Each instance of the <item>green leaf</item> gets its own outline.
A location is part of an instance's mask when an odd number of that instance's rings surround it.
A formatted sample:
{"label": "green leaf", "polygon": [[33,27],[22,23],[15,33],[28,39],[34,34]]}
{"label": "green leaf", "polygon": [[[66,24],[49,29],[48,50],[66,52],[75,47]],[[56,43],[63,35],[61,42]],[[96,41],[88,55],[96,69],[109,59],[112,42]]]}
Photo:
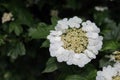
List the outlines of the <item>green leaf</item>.
{"label": "green leaf", "polygon": [[65,80],[66,76],[68,76],[69,71],[68,73],[61,72],[63,73],[60,73],[60,75],[56,76],[55,80]]}
{"label": "green leaf", "polygon": [[43,73],[47,73],[52,72],[58,69],[55,58],[49,58],[49,60],[47,62],[46,67],[43,72]]}
{"label": "green leaf", "polygon": [[9,45],[10,49],[9,47],[9,51],[7,55],[11,57],[12,59],[16,59],[19,55],[25,55],[26,52],[24,44],[21,42],[15,42],[17,43],[13,43],[12,42],[11,47]]}
{"label": "green leaf", "polygon": [[119,43],[114,41],[105,41],[103,45],[102,51],[103,50],[117,50],[119,47]]}
{"label": "green leaf", "polygon": [[111,18],[106,18],[104,21],[104,23],[107,25],[105,25],[107,29],[111,29],[111,30],[115,28],[116,26],[117,28],[116,22],[110,19]]}
{"label": "green leaf", "polygon": [[56,25],[58,20],[59,20],[59,18],[55,16],[51,17],[51,19],[52,25]]}
{"label": "green leaf", "polygon": [[0,46],[6,43],[5,42],[4,39],[8,36],[6,35],[1,35],[0,33]]}
{"label": "green leaf", "polygon": [[120,24],[117,26],[113,28],[115,29],[112,29],[111,34],[112,39],[116,41],[119,41],[120,39]]}
{"label": "green leaf", "polygon": [[97,71],[98,70],[94,69],[90,71],[86,78],[88,79],[86,80],[95,80]]}
{"label": "green leaf", "polygon": [[105,12],[96,12],[94,13],[94,17],[96,24],[100,26],[105,20],[108,16],[109,16],[107,11],[103,11]]}
{"label": "green leaf", "polygon": [[99,62],[99,67],[101,68],[108,65],[113,65],[115,63],[109,60],[111,59],[103,57]]}
{"label": "green leaf", "polygon": [[14,31],[17,36],[19,36],[23,31],[22,27],[18,25],[18,26],[15,27]]}
{"label": "green leaf", "polygon": [[69,75],[64,79],[67,80],[87,80],[79,75]]}
{"label": "green leaf", "polygon": [[83,68],[82,68],[75,66],[69,66],[67,67],[66,65],[66,67],[61,64],[57,66],[59,67],[63,66],[64,67],[58,69],[62,72],[57,78],[57,80],[95,80],[96,76],[96,73],[97,71],[93,65],[89,64],[88,64]]}
{"label": "green leaf", "polygon": [[107,20],[106,18],[104,24],[105,22],[104,26],[103,24],[104,28],[102,31],[103,36],[104,34],[104,40],[110,40],[119,41],[120,39],[120,24],[116,25],[118,24],[112,20],[111,21],[108,17]]}
{"label": "green leaf", "polygon": [[6,43],[4,41],[3,39],[0,39],[0,46]]}
{"label": "green leaf", "polygon": [[30,28],[29,31],[29,36],[31,36],[31,37],[36,39],[40,37],[39,34],[40,34],[38,30],[35,28]]}
{"label": "green leaf", "polygon": [[30,28],[29,31],[29,36],[33,38],[33,39],[37,39],[44,38],[46,39],[47,35],[49,35],[51,29],[52,31],[53,27],[51,26],[49,26],[44,23],[39,23],[36,28]]}
{"label": "green leaf", "polygon": [[16,24],[11,22],[9,26],[9,33],[13,32],[15,28]]}
{"label": "green leaf", "polygon": [[41,47],[49,47],[50,42],[48,41],[50,40],[46,40],[42,43]]}
{"label": "green leaf", "polygon": [[23,28],[18,24],[13,22],[11,22],[9,26],[9,31],[10,33],[14,31],[14,33],[18,36],[23,32]]}
{"label": "green leaf", "polygon": [[87,64],[82,70],[80,73],[81,76],[87,79],[84,80],[95,80],[97,71],[95,67],[91,64]]}

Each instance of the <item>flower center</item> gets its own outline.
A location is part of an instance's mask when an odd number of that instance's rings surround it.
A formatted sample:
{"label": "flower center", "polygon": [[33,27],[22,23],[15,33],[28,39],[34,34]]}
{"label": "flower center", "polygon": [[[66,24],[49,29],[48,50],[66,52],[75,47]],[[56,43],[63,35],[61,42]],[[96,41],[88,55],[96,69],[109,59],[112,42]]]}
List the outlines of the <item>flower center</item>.
{"label": "flower center", "polygon": [[115,58],[116,61],[120,61],[120,52],[119,51],[115,51],[113,54]]}
{"label": "flower center", "polygon": [[64,44],[63,47],[68,50],[72,50],[76,53],[80,53],[84,51],[86,48],[88,44],[88,38],[86,36],[86,32],[84,31],[80,28],[70,28],[66,30],[66,32],[61,35],[61,40],[62,40]]}
{"label": "flower center", "polygon": [[111,80],[120,80],[120,76],[117,76],[113,77],[113,79]]}

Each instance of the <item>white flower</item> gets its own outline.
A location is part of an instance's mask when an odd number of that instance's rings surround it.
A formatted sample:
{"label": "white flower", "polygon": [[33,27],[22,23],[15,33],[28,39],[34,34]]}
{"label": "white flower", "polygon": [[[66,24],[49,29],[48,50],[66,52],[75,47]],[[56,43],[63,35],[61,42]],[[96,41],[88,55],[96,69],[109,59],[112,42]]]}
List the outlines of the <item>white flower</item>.
{"label": "white flower", "polygon": [[120,63],[118,62],[117,61],[115,65],[114,65],[117,71],[118,71],[118,75],[120,75]]}
{"label": "white flower", "polygon": [[119,62],[120,62],[120,51],[116,51],[111,54],[113,55],[110,55],[110,61]]}
{"label": "white flower", "polygon": [[120,63],[115,63],[113,67],[109,65],[107,67],[103,67],[103,70],[102,71],[98,71],[97,74],[96,80],[120,80]]}
{"label": "white flower", "polygon": [[12,13],[7,13],[5,12],[2,17],[2,23],[8,22],[8,21],[13,20],[15,19],[11,17],[13,17]]}
{"label": "white flower", "polygon": [[81,19],[75,16],[75,17],[69,19],[68,24],[71,28],[74,27],[79,28],[80,27],[80,23],[83,21]]}
{"label": "white flower", "polygon": [[109,9],[107,8],[109,7],[104,6],[106,7],[100,6],[96,6],[95,9],[97,11],[101,11],[102,12]]}
{"label": "white flower", "polygon": [[59,20],[57,25],[55,26],[55,30],[50,31],[50,34],[46,37],[49,39],[50,43],[50,49],[49,47],[50,54],[52,57],[56,57],[58,61],[59,62],[63,62],[63,61],[67,63],[69,65],[76,65],[80,67],[84,67],[85,65],[86,64],[91,61],[91,60],[96,58],[96,54],[97,55],[99,50],[103,47],[102,46],[103,42],[102,44],[103,37],[101,36],[99,36],[100,29],[95,25],[96,24],[91,22],[91,21],[82,22],[82,20],[76,16],[74,17],[69,19],[65,18],[61,20]]}
{"label": "white flower", "polygon": [[59,14],[58,10],[51,10],[50,15],[53,16],[58,16],[58,12]]}

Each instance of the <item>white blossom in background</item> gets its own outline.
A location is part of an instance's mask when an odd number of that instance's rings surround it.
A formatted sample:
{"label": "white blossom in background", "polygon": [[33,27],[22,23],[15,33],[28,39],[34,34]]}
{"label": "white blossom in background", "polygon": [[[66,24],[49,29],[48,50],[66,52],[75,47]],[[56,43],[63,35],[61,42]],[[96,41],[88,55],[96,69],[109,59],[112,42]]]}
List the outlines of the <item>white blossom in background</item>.
{"label": "white blossom in background", "polygon": [[108,7],[99,6],[95,6],[95,10],[97,11],[101,11],[102,12],[109,9],[108,8]]}
{"label": "white blossom in background", "polygon": [[50,15],[53,16],[58,16],[58,10],[51,10]]}
{"label": "white blossom in background", "polygon": [[111,54],[113,55],[110,55],[110,61],[119,62],[120,62],[120,51],[116,51]]}
{"label": "white blossom in background", "polygon": [[14,20],[12,13],[7,13],[5,12],[2,17],[2,23],[4,23],[9,21]]}
{"label": "white blossom in background", "polygon": [[50,54],[52,57],[56,57],[58,61],[59,62],[63,62],[63,61],[67,63],[69,65],[78,65],[79,67],[83,67],[89,62],[93,59],[95,59],[97,54],[98,54],[98,52],[102,47],[103,42],[102,44],[103,37],[101,36],[99,36],[100,29],[94,24],[96,23],[93,23],[90,21],[89,20],[85,22],[82,22],[81,18],[79,18],[76,16],[74,17],[69,19],[65,18],[61,20],[60,19],[55,27],[55,30],[50,31],[50,33],[47,37],[50,41],[50,49],[49,47]]}
{"label": "white blossom in background", "polygon": [[98,71],[97,73],[96,80],[120,80],[120,63],[115,63],[113,67],[109,65],[107,67],[103,67],[103,70],[102,71]]}

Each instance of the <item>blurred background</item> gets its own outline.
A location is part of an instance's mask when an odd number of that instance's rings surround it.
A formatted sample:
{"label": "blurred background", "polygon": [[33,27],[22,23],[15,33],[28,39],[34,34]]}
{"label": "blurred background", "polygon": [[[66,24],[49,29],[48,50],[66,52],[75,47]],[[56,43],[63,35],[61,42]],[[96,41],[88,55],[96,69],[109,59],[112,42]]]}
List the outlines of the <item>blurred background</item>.
{"label": "blurred background", "polygon": [[[0,0],[0,80],[95,80],[97,70],[101,69],[104,65],[110,64],[112,64],[107,62],[107,60],[104,56],[108,54],[111,54],[113,51],[120,50],[120,0]],[[49,33],[50,30],[54,29],[55,25],[56,25],[58,20],[60,19],[74,17],[72,16],[77,16],[81,18],[85,21],[86,20],[91,20],[91,21],[96,23],[96,24],[101,30],[101,35],[104,36],[104,44],[102,49],[97,57],[97,59],[93,60],[83,68],[82,69],[78,67],[73,65],[71,66],[66,65],[66,63],[58,63],[55,58],[51,58],[49,52],[49,42],[46,38]]]}

